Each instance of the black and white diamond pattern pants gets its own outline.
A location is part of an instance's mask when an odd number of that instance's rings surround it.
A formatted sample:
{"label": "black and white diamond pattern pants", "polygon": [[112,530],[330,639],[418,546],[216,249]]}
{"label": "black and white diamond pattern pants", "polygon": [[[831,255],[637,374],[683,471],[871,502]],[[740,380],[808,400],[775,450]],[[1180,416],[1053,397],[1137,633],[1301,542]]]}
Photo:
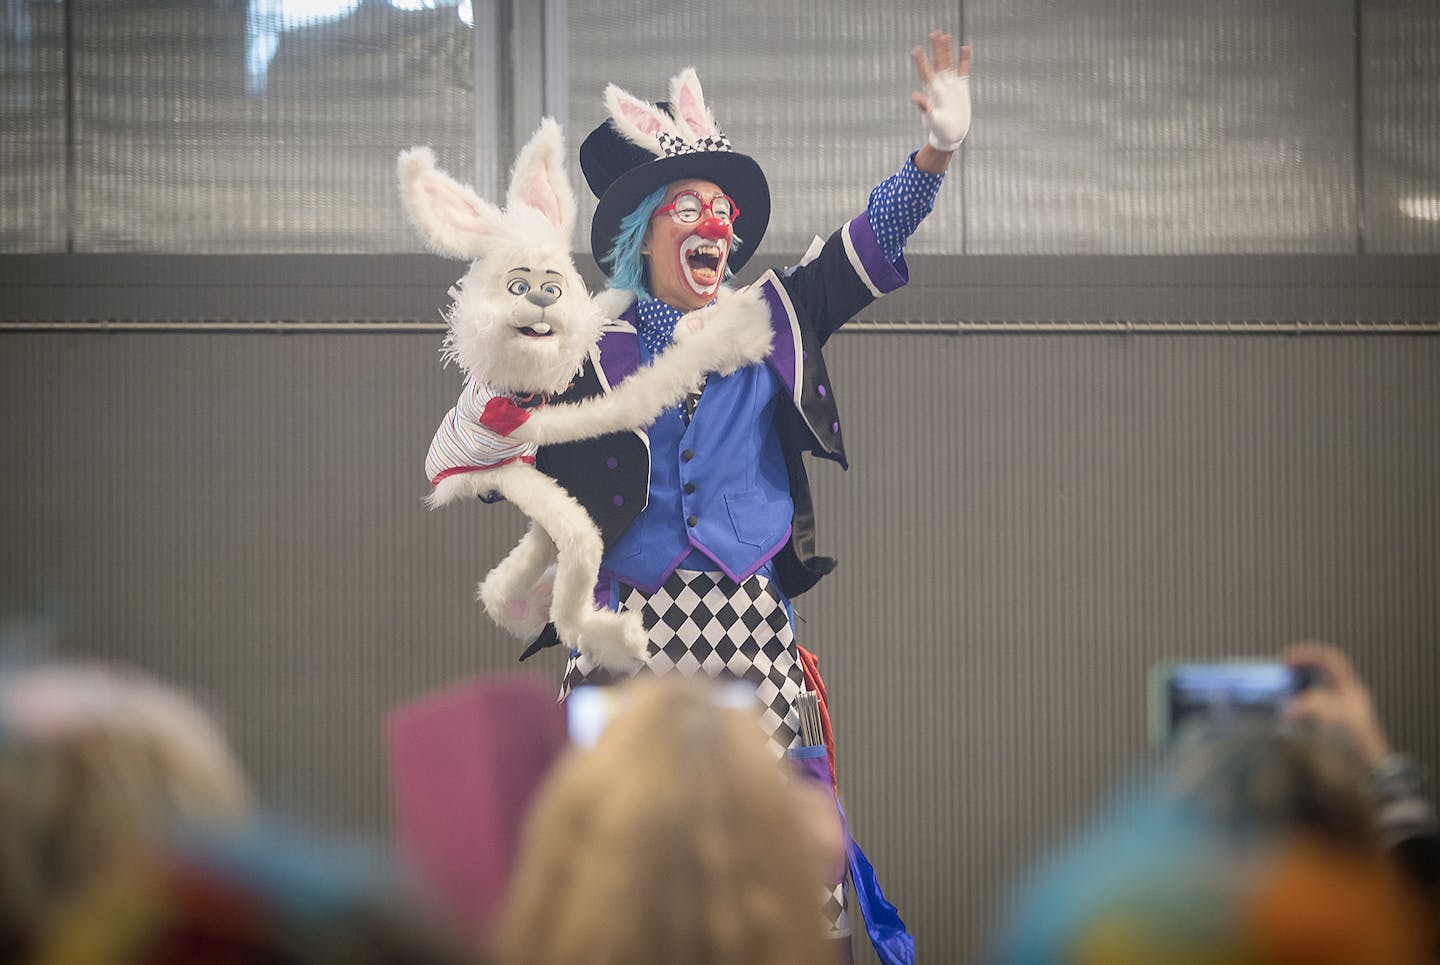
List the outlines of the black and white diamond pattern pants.
{"label": "black and white diamond pattern pants", "polygon": [[[659,590],[647,597],[642,591],[624,586],[620,607],[640,611],[650,639],[644,670],[659,675],[672,672],[744,680],[754,683],[762,710],[761,725],[778,760],[795,742],[800,732],[796,704],[805,687],[788,613],[778,590],[765,578],[756,574],[738,585],[720,573],[676,570]],[[562,700],[576,685],[612,683],[615,679],[586,656],[572,654],[561,685]]]}
{"label": "black and white diamond pattern pants", "polygon": [[[762,711],[760,723],[777,761],[799,740],[798,697],[805,689],[804,675],[797,654],[794,632],[785,603],[775,586],[767,578],[754,574],[738,585],[721,573],[676,570],[653,595],[624,586],[620,603],[623,609],[640,611],[650,639],[644,672],[698,674],[753,682]],[[572,654],[561,683],[562,701],[576,686],[613,684],[615,676],[596,666],[588,656]],[[843,882],[824,893],[824,914],[832,937],[849,936]]]}

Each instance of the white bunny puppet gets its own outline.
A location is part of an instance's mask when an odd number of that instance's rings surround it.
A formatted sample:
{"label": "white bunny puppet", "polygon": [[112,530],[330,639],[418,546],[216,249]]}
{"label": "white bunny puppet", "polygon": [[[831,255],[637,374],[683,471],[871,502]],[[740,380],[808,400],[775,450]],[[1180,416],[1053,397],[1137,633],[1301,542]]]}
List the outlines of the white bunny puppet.
{"label": "white bunny puppet", "polygon": [[[436,168],[433,152],[420,146],[401,153],[398,163],[400,190],[409,216],[438,253],[472,261],[469,270],[453,289],[443,356],[456,361],[467,377],[460,399],[437,431],[425,469],[434,487],[427,501],[432,509],[466,497],[509,500],[532,521],[521,541],[482,581],[477,593],[491,619],[520,639],[533,639],[550,620],[562,642],[618,672],[636,669],[646,653],[646,632],[638,613],[600,610],[592,602],[603,550],[601,534],[589,515],[565,489],[533,466],[538,446],[576,441],[643,427],[701,386],[707,371],[726,375],[769,354],[773,332],[759,294],[723,292],[714,305],[687,315],[676,328],[676,345],[603,395],[572,403],[548,404],[548,397],[565,391],[593,351],[606,321],[598,300],[590,299],[570,254],[577,207],[564,166],[564,145],[559,125],[547,117],[517,158],[503,211]],[[553,589],[546,576],[554,563]]]}

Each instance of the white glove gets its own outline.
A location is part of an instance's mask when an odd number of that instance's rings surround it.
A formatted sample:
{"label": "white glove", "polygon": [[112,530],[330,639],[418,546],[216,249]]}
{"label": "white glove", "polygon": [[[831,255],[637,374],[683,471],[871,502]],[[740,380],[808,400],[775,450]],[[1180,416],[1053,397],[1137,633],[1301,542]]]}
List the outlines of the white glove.
{"label": "white glove", "polygon": [[953,152],[960,147],[968,132],[971,120],[971,106],[968,76],[962,76],[952,69],[936,72],[925,87],[930,109],[921,115],[928,133],[928,143],[938,151]]}

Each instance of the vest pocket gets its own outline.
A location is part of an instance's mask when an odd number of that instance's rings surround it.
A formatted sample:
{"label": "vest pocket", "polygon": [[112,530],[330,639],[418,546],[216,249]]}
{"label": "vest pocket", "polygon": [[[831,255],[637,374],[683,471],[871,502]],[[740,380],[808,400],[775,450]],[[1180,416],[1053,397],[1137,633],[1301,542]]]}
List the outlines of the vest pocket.
{"label": "vest pocket", "polygon": [[725,494],[724,499],[737,540],[746,544],[762,548],[777,541],[789,521],[789,513],[782,500],[777,500],[758,489],[739,493]]}

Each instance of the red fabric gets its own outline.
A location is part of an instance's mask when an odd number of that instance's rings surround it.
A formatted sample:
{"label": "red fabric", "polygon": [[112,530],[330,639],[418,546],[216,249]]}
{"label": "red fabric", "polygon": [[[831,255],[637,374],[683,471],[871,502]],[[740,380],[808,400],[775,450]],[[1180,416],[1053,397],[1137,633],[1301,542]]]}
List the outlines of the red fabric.
{"label": "red fabric", "polygon": [[430,482],[433,487],[446,478],[453,475],[472,472],[483,472],[516,462],[520,462],[534,466],[536,461],[535,456],[516,456],[488,466],[459,466],[446,469],[436,475]]}
{"label": "red fabric", "polygon": [[834,740],[832,727],[828,709],[828,699],[824,683],[819,671],[817,656],[803,647],[797,644],[797,650],[807,687],[817,694],[823,736],[829,764],[832,787],[838,795],[838,782],[836,776]]}
{"label": "red fabric", "polygon": [[508,396],[496,395],[488,401],[482,413],[479,422],[483,426],[506,437],[529,418],[529,413]]}

